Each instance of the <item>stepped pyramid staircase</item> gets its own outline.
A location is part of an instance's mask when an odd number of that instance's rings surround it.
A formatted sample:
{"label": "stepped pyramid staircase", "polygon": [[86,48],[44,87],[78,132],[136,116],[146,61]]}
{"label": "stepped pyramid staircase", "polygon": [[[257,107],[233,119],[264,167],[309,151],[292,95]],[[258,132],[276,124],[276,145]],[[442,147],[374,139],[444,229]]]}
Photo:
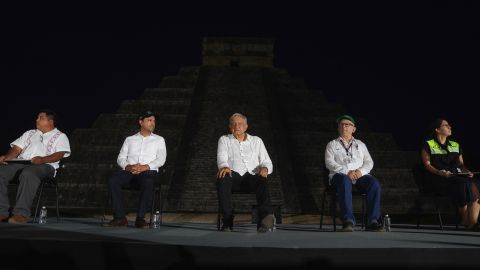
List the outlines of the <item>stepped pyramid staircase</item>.
{"label": "stepped pyramid staircase", "polygon": [[[118,167],[116,160],[121,147],[125,138],[138,132],[138,123],[137,118],[139,113],[148,109],[155,111],[158,115],[156,133],[164,137],[167,145],[167,161],[165,165],[166,174],[162,182],[162,190],[168,191],[173,174],[175,161],[178,156],[179,149],[186,123],[188,122],[188,113],[191,103],[198,74],[198,68],[191,68],[187,67],[181,69],[177,76],[165,77],[158,88],[147,88],[138,100],[124,100],[115,114],[100,114],[91,128],[83,129],[76,129],[70,137],[72,152],[63,174],[59,175],[59,180],[61,192],[61,205],[67,208],[102,209],[105,197],[107,179]],[[135,197],[131,198],[128,194],[125,199],[135,201]],[[127,203],[133,207],[136,203]]]}
{"label": "stepped pyramid staircase", "polygon": [[[220,136],[228,133],[228,117],[237,111],[246,114],[249,124],[248,133],[259,136],[263,139],[274,165],[274,171],[269,180],[273,204],[282,205],[283,213],[314,214],[319,212],[324,185],[322,175],[325,144],[337,136],[335,118],[345,112],[343,105],[328,103],[321,91],[309,89],[302,79],[292,77],[283,69],[249,66],[202,66],[181,68],[177,76],[165,77],[158,88],[149,88],[136,100],[124,100],[115,114],[100,114],[91,128],[74,130],[70,137],[72,148],[72,155],[63,173],[59,178],[61,194],[61,207],[69,209],[78,208],[99,210],[103,208],[106,179],[117,168],[116,159],[124,138],[138,131],[136,118],[139,112],[150,109],[158,114],[156,133],[164,137],[167,145],[166,175],[162,184],[165,211],[176,212],[216,212],[218,207],[215,185],[217,141]],[[359,129],[355,136],[367,144],[375,163],[373,173],[382,182],[382,211],[391,214],[403,214],[413,208],[417,192],[412,173],[413,164],[418,161],[418,153],[399,150],[391,134],[371,132],[365,119],[358,119]],[[237,200],[236,209],[242,212],[249,212],[252,205],[256,204],[253,196],[243,195]],[[127,195],[128,205],[135,206],[136,197]]]}

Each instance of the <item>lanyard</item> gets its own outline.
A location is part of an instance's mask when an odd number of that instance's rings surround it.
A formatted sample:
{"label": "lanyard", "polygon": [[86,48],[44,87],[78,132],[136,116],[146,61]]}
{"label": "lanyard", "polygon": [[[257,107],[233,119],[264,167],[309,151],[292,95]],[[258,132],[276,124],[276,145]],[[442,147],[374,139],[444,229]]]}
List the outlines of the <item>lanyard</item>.
{"label": "lanyard", "polygon": [[346,152],[347,156],[353,157],[353,154],[351,150],[353,143],[353,139],[350,144],[349,144],[347,148],[344,143],[342,142],[344,141],[341,141],[341,145],[342,145]]}

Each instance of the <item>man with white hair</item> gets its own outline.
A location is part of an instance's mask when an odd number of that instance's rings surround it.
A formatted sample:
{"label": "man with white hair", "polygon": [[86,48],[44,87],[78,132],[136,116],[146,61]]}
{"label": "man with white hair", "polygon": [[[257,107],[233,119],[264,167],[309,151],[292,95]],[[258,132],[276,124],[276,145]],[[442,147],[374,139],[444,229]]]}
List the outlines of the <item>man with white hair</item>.
{"label": "man with white hair", "polygon": [[231,134],[220,137],[217,150],[217,164],[218,168],[217,179],[217,188],[219,204],[223,212],[223,222],[222,231],[231,231],[233,228],[233,220],[231,198],[232,190],[255,191],[257,203],[259,208],[259,218],[260,222],[257,225],[257,232],[266,232],[271,230],[274,224],[274,219],[269,190],[267,184],[267,176],[273,172],[273,166],[264,144],[261,138],[246,133],[248,126],[246,117],[239,113],[234,113],[229,120],[229,126]]}

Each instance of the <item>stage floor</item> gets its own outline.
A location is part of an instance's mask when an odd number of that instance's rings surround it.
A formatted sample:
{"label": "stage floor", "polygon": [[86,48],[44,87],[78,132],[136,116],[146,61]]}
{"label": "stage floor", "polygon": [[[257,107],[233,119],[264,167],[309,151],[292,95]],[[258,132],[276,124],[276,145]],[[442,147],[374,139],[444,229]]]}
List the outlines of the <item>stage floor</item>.
{"label": "stage floor", "polygon": [[9,259],[5,269],[17,269],[34,267],[43,255],[52,263],[55,259],[59,260],[58,265],[73,267],[77,269],[91,269],[92,263],[100,269],[108,269],[120,266],[120,269],[142,269],[153,264],[160,268],[179,267],[184,266],[209,269],[229,266],[229,268],[257,267],[268,268],[284,268],[291,267],[314,268],[321,266],[328,268],[359,267],[375,268],[388,266],[394,268],[431,267],[449,267],[466,268],[480,265],[476,259],[480,253],[480,233],[457,230],[453,227],[447,227],[443,232],[436,226],[423,226],[418,231],[414,225],[394,224],[391,232],[366,232],[357,227],[353,233],[333,232],[331,225],[325,225],[322,231],[317,225],[279,224],[276,231],[263,234],[256,233],[256,224],[238,224],[233,232],[217,232],[215,224],[165,222],[160,229],[135,229],[132,221],[128,228],[114,228],[102,227],[98,218],[63,218],[61,223],[57,223],[53,217],[48,224],[36,224],[14,225],[6,223],[0,223],[1,256]]}

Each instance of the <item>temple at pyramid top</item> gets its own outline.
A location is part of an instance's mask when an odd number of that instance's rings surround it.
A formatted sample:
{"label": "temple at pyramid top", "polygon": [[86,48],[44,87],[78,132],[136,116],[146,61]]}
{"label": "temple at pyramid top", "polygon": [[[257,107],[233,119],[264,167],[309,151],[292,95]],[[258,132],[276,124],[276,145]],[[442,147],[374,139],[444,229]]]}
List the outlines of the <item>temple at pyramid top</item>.
{"label": "temple at pyramid top", "polygon": [[203,50],[202,54],[203,58],[203,66],[250,66],[273,67],[273,54],[274,40],[267,38],[243,38],[221,37],[205,37],[203,40]]}

